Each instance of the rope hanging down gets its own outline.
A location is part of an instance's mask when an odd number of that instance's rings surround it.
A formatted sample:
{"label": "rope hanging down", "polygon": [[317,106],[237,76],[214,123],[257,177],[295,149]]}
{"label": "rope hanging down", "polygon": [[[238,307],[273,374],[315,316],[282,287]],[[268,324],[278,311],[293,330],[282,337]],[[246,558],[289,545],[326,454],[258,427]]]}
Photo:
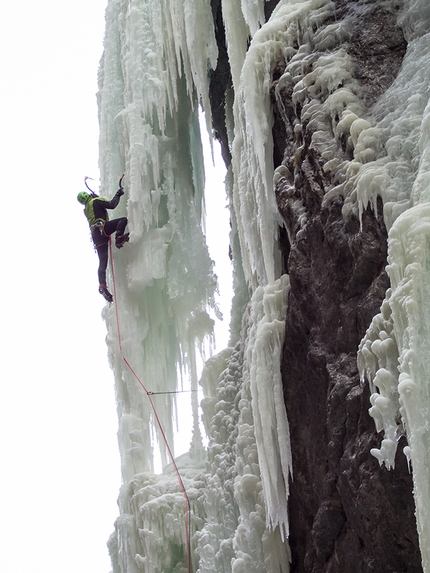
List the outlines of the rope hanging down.
{"label": "rope hanging down", "polygon": [[[115,278],[112,243],[110,236],[109,241],[110,256],[114,296],[114,302],[116,318],[117,331],[117,335],[120,353],[123,361],[147,395],[161,435],[165,444],[170,459],[176,473],[179,485],[185,499],[186,511],[185,521],[186,523],[186,550],[187,572],[191,573],[191,563],[190,518],[190,502],[183,481],[169,445],[160,420],[151,396],[157,394],[170,393],[168,392],[152,392],[147,389],[130,364],[124,355],[123,351],[119,318],[117,300],[116,283]],[[120,184],[124,176],[120,178]]]}

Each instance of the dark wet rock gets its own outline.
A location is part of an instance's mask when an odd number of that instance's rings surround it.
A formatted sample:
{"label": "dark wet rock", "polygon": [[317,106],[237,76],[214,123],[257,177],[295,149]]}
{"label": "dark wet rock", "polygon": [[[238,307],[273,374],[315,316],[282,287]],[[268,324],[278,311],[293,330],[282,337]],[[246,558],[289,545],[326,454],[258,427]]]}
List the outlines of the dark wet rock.
{"label": "dark wet rock", "polygon": [[[356,358],[358,345],[371,319],[378,310],[389,282],[384,269],[386,261],[386,234],[382,219],[369,210],[364,213],[362,230],[356,221],[342,218],[341,201],[337,200],[310,216],[306,227],[291,244],[288,262],[291,284],[288,308],[283,366],[284,391],[290,428],[294,478],[291,484],[290,503],[290,543],[293,557],[292,572],[342,572],[347,571],[389,573],[396,571],[421,571],[412,492],[412,482],[403,454],[398,457],[395,470],[389,471],[370,454],[370,448],[379,446],[381,437],[376,434],[374,423],[367,412],[370,405],[368,385],[360,383]],[[288,214],[288,207],[284,204],[284,213]]]}
{"label": "dark wet rock", "polygon": [[211,74],[209,81],[209,94],[211,106],[212,118],[212,124],[214,137],[220,142],[222,157],[227,167],[231,162],[231,156],[228,139],[226,125],[225,109],[227,93],[232,89],[231,84],[231,74],[227,51],[224,25],[222,17],[221,0],[213,0],[211,2],[215,28],[215,33],[218,50],[218,56],[217,67]]}

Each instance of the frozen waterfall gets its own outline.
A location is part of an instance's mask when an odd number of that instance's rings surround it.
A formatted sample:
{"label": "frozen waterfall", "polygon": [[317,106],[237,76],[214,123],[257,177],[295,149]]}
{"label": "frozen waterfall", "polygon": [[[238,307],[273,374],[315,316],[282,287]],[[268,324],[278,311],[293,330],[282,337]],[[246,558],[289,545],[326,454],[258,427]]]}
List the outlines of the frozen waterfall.
{"label": "frozen waterfall", "polygon": [[[281,0],[265,23],[264,0],[221,1],[234,94],[225,115],[233,163],[226,176],[226,188],[218,189],[220,204],[228,198],[231,222],[231,245],[234,270],[234,292],[229,345],[211,357],[214,326],[219,317],[216,277],[205,239],[204,166],[198,107],[204,110],[207,130],[212,133],[208,78],[216,66],[218,52],[210,0],[109,0],[106,15],[106,35],[99,75],[99,103],[101,195],[111,197],[123,172],[126,194],[117,213],[129,217],[130,244],[114,256],[115,304],[104,308],[110,362],[115,375],[122,476],[118,518],[109,545],[114,573],[207,572],[262,573],[289,572],[288,480],[293,476],[287,418],[283,400],[281,362],[289,279],[283,270],[277,235],[282,224],[273,192],[274,171],[270,90],[274,66],[282,57],[287,67],[278,85],[290,88],[294,105],[303,106],[305,119],[319,124],[312,143],[321,153],[327,170],[338,172],[337,181],[324,200],[340,195],[345,198],[344,211],[361,212],[381,195],[389,238],[390,291],[360,346],[358,363],[374,389],[369,407],[377,429],[386,432],[381,449],[372,452],[382,464],[393,466],[398,437],[406,432],[409,446],[404,450],[413,467],[419,533],[425,570],[430,572],[429,427],[429,264],[430,16],[426,0],[406,0],[398,20],[410,44],[397,80],[369,113],[361,103],[347,53],[342,47],[316,59],[312,48],[329,49],[340,39],[348,39],[348,20],[335,22],[335,4],[327,0]],[[170,455],[174,453],[184,424],[191,434],[189,449],[175,460],[190,504],[189,515]],[[352,158],[340,161],[336,156],[336,141],[345,140]],[[295,137],[300,138],[300,124],[295,126]]]}

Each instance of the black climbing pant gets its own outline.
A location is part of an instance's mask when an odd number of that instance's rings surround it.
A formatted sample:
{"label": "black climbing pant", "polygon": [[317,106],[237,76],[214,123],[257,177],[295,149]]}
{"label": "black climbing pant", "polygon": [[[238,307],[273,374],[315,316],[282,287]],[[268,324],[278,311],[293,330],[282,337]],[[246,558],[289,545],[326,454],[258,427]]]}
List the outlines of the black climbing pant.
{"label": "black climbing pant", "polygon": [[95,226],[92,230],[92,238],[98,254],[99,260],[98,276],[100,284],[106,285],[106,271],[108,262],[109,240],[110,236],[116,231],[116,237],[123,235],[127,224],[127,217],[121,217],[123,218],[114,219],[105,223],[104,227],[100,229]]}

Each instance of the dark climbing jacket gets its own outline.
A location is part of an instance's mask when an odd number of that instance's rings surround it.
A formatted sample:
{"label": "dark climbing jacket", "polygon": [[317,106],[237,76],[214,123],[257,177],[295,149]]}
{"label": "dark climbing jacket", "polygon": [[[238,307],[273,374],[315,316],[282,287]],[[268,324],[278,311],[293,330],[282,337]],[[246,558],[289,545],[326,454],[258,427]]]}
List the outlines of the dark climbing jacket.
{"label": "dark climbing jacket", "polygon": [[107,209],[115,209],[119,202],[120,198],[117,194],[110,201],[106,199],[98,197],[92,198],[89,200],[85,206],[84,213],[88,220],[90,228],[92,227],[98,222],[106,223],[109,219]]}

